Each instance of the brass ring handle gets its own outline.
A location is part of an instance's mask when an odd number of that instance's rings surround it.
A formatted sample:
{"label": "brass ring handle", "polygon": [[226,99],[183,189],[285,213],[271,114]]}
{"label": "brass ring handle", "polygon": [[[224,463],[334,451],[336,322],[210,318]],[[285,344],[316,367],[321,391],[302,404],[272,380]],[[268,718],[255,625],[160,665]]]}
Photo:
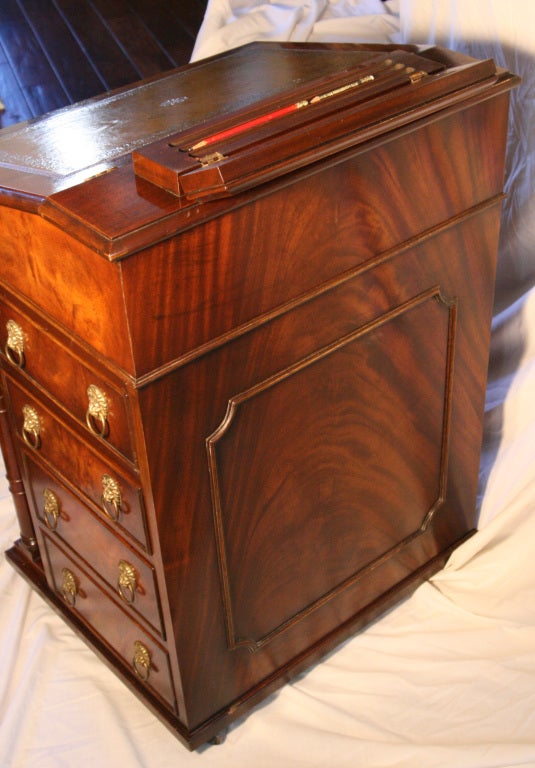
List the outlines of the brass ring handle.
{"label": "brass ring handle", "polygon": [[128,561],[120,560],[118,566],[119,575],[117,585],[119,594],[123,601],[129,604],[133,604],[135,600],[137,585],[136,573],[132,565],[127,562]]}
{"label": "brass ring handle", "polygon": [[101,497],[101,505],[104,512],[112,521],[117,522],[119,518],[121,509],[115,500],[108,501],[104,498],[104,494]]}
{"label": "brass ring handle", "polygon": [[106,419],[101,415],[96,416],[91,413],[89,408],[86,413],[86,423],[91,432],[99,437],[103,438],[107,435],[108,431],[108,423]]}
{"label": "brass ring handle", "polygon": [[62,592],[64,599],[70,607],[74,607],[78,590],[74,574],[68,568],[62,568]]}
{"label": "brass ring handle", "polygon": [[45,488],[43,491],[44,502],[43,515],[45,522],[50,531],[54,531],[56,530],[59,518],[60,517],[59,504],[57,497],[49,488]]}
{"label": "brass ring handle", "polygon": [[109,430],[108,419],[108,401],[106,396],[102,390],[92,383],[87,389],[88,405],[86,413],[86,423],[91,432],[99,437],[103,438],[107,435]]}
{"label": "brass ring handle", "polygon": [[118,521],[121,511],[121,494],[119,486],[116,480],[109,475],[104,474],[101,479],[102,488],[101,503],[102,509],[109,518],[115,522]]}
{"label": "brass ring handle", "polygon": [[39,416],[35,408],[29,405],[24,405],[22,409],[23,416],[22,435],[24,442],[33,449],[38,450],[41,445],[41,425]]}
{"label": "brass ring handle", "polygon": [[149,679],[151,668],[151,662],[150,653],[146,646],[139,641],[134,641],[134,655],[132,661],[133,668],[139,678],[145,682]]}
{"label": "brass ring handle", "polygon": [[11,363],[17,367],[23,368],[25,364],[24,345],[24,335],[21,326],[11,319],[6,322],[7,338],[5,346],[5,352],[6,356]]}

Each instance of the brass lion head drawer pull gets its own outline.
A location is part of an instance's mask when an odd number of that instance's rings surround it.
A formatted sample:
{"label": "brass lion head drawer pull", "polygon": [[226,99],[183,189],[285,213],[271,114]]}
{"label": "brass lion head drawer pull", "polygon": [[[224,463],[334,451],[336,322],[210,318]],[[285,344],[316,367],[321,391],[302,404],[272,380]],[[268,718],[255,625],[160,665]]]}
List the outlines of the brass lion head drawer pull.
{"label": "brass lion head drawer pull", "polygon": [[86,414],[86,424],[93,434],[105,438],[109,430],[108,419],[108,400],[105,394],[100,388],[91,383],[87,389],[88,406]]}
{"label": "brass lion head drawer pull", "polygon": [[24,405],[22,409],[23,417],[22,436],[26,444],[36,450],[40,448],[41,444],[41,424],[39,416],[35,408],[29,405]]}
{"label": "brass lion head drawer pull", "polygon": [[43,516],[46,524],[50,531],[54,531],[56,530],[59,518],[60,517],[59,504],[57,497],[48,487],[43,490],[44,505],[43,510]]}
{"label": "brass lion head drawer pull", "polygon": [[102,508],[105,514],[111,519],[116,522],[119,518],[121,511],[121,494],[119,486],[116,480],[107,474],[104,474],[101,479],[102,490],[101,501]]}
{"label": "brass lion head drawer pull", "polygon": [[134,641],[134,655],[132,661],[133,668],[139,678],[144,681],[147,681],[149,677],[151,669],[151,662],[150,653],[146,646],[141,641]]}
{"label": "brass lion head drawer pull", "polygon": [[72,607],[74,607],[78,590],[75,576],[69,569],[63,568],[61,573],[62,577],[62,593],[65,601]]}
{"label": "brass lion head drawer pull", "polygon": [[24,336],[21,326],[11,319],[6,322],[7,334],[7,338],[5,346],[5,354],[12,364],[20,368],[23,368],[25,364],[24,345]]}
{"label": "brass lion head drawer pull", "polygon": [[126,561],[120,560],[118,566],[119,575],[118,578],[118,590],[119,594],[124,601],[129,604],[134,603],[136,594],[137,584],[136,574],[132,565]]}

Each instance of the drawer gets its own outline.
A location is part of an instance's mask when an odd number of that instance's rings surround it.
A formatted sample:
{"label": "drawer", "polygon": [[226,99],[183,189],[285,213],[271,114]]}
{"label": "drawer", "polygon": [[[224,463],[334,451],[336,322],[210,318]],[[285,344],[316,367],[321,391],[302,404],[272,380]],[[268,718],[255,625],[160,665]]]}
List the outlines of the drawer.
{"label": "drawer", "polygon": [[23,313],[7,303],[0,302],[0,353],[8,365],[19,369],[26,376],[48,392],[56,402],[96,436],[107,441],[130,460],[135,460],[131,437],[126,393],[120,384],[113,383],[84,363],[74,352],[74,346],[67,338],[63,344],[56,330],[32,320]]}
{"label": "drawer", "polygon": [[38,519],[66,543],[117,593],[128,608],[139,613],[158,632],[163,636],[163,630],[155,571],[136,551],[117,538],[107,525],[103,523],[74,495],[30,458],[26,456],[26,464],[32,490],[35,511]]}
{"label": "drawer", "polygon": [[121,606],[103,592],[95,580],[51,538],[47,531],[42,531],[42,537],[45,557],[47,561],[50,586],[56,593],[110,649],[139,680],[161,698],[171,710],[176,711],[168,654],[151,635],[142,630],[125,612]]}
{"label": "drawer", "polygon": [[72,490],[82,495],[85,502],[102,515],[130,535],[150,552],[142,492],[136,475],[127,473],[80,439],[67,425],[57,419],[42,401],[6,375],[6,382],[17,432],[26,447],[26,452],[31,456],[32,452],[38,453],[42,461],[52,465],[53,469]]}

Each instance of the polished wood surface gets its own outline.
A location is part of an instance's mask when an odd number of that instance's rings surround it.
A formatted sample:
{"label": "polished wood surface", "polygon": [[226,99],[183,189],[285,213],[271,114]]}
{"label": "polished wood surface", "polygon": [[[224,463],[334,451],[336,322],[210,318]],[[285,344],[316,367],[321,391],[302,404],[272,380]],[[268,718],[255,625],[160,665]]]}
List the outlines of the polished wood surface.
{"label": "polished wood surface", "polygon": [[[3,437],[11,471],[25,487],[27,508],[17,505],[23,539],[9,551],[9,559],[184,743],[193,749],[391,605],[444,564],[451,550],[473,532],[507,126],[508,92],[517,80],[507,73],[435,50],[428,55],[446,68],[431,76],[431,91],[407,83],[407,108],[400,119],[398,92],[369,102],[361,117],[374,133],[354,131],[328,154],[323,147],[336,133],[333,126],[318,134],[318,152],[303,165],[280,164],[271,179],[207,201],[174,195],[135,173],[132,127],[150,99],[161,104],[162,89],[180,94],[224,72],[223,104],[240,81],[247,110],[257,97],[277,100],[291,71],[315,73],[331,52],[337,67],[352,57],[352,48],[271,45],[246,48],[174,75],[155,78],[122,95],[121,109],[132,114],[109,146],[114,158],[99,157],[107,172],[94,177],[83,159],[71,169],[51,151],[58,136],[58,115],[36,123],[47,151],[39,152],[26,126],[6,131],[23,162],[0,164],[0,218],[4,233],[0,325],[16,320],[21,334],[0,344],[6,405]],[[82,127],[84,118],[105,124],[116,103],[98,99],[60,114]],[[189,131],[202,109],[203,95],[181,101],[179,117]],[[85,393],[95,385],[104,395],[105,416],[91,416]],[[280,70],[246,83],[265,58],[281,61]],[[478,76],[462,88],[447,88],[448,76],[464,78],[472,65]],[[140,147],[151,146],[152,129],[140,122]],[[27,543],[35,536],[41,558]],[[107,496],[111,477],[117,496]],[[44,506],[53,492],[53,512]],[[269,164],[269,140],[262,163]]]}
{"label": "polished wood surface", "polygon": [[4,0],[0,5],[0,96],[6,108],[0,116],[1,127],[32,118],[187,63],[202,20],[206,3],[202,0],[181,0],[178,4],[162,0],[42,0]]}

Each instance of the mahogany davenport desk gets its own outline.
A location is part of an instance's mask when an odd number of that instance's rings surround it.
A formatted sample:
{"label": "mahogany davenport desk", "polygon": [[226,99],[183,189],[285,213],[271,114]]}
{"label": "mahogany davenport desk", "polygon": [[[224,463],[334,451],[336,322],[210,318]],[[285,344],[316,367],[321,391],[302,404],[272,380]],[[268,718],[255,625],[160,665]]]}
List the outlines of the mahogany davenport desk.
{"label": "mahogany davenport desk", "polygon": [[22,535],[6,555],[18,570],[187,746],[193,749],[400,598],[443,565],[452,549],[473,531],[509,97],[516,78],[493,65],[437,50],[255,44],[0,132],[0,309],[3,453]]}

